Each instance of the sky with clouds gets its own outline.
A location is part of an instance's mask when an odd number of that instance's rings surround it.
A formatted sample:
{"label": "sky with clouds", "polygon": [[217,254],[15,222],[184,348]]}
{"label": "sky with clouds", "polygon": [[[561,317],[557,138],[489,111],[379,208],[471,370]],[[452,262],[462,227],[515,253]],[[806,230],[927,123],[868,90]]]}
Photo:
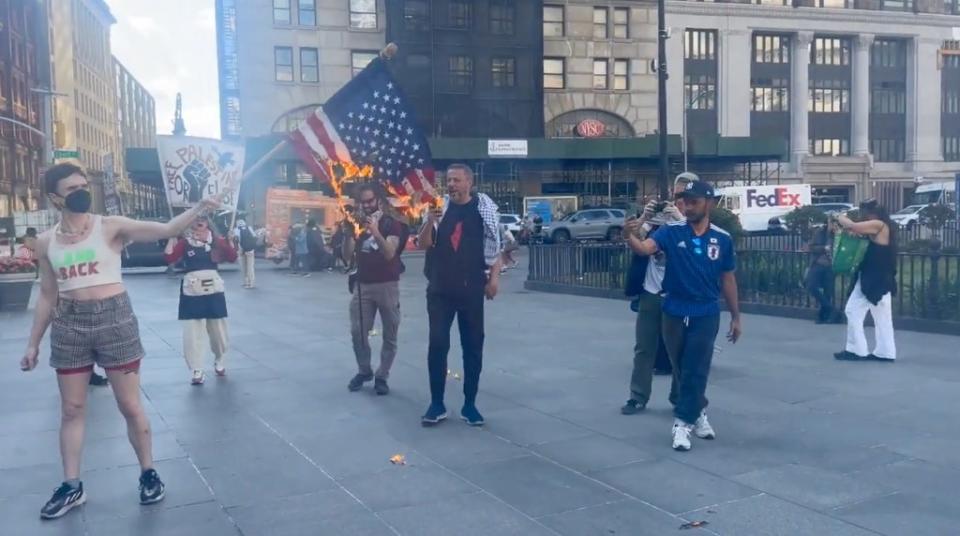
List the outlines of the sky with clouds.
{"label": "sky with clouds", "polygon": [[215,16],[214,0],[106,0],[118,22],[112,27],[111,42],[112,52],[156,99],[157,127],[160,134],[171,133],[177,91],[183,94],[183,113],[188,135],[218,138],[220,133]]}

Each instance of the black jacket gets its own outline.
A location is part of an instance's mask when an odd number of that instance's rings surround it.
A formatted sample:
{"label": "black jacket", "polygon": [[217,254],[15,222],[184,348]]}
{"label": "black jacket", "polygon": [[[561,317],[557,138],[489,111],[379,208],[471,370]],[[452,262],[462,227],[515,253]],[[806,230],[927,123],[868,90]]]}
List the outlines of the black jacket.
{"label": "black jacket", "polygon": [[625,286],[625,296],[632,297],[640,296],[644,291],[644,283],[647,269],[650,259],[648,256],[641,256],[633,253],[632,259],[627,274]]}

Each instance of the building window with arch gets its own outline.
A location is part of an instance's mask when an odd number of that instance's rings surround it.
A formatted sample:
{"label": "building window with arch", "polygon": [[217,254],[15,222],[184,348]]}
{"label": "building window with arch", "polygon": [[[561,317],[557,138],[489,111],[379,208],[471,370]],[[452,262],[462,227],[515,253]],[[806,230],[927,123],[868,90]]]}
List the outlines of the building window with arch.
{"label": "building window with arch", "polygon": [[628,121],[617,115],[603,110],[589,109],[583,109],[563,113],[548,122],[544,134],[549,138],[566,138],[583,137],[578,128],[587,121],[591,126],[590,132],[598,133],[597,124],[602,125],[599,130],[600,134],[595,137],[616,138],[629,138],[635,136],[635,131]]}

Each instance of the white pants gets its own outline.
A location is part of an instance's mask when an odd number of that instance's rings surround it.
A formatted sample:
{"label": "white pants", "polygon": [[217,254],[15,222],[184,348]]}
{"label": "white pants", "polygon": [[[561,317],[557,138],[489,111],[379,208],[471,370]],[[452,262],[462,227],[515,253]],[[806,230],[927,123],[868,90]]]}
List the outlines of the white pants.
{"label": "white pants", "polygon": [[[859,279],[846,304],[845,313],[848,319],[846,350],[861,357],[866,356],[871,353],[880,359],[896,359],[896,350],[891,305],[891,293],[886,293],[877,305],[873,304],[862,294]],[[875,327],[876,346],[873,352],[869,351],[864,325],[868,311],[872,315]]]}
{"label": "white pants", "polygon": [[183,340],[184,354],[188,367],[192,370],[203,370],[206,356],[206,346],[208,342],[215,359],[215,364],[219,367],[225,367],[225,357],[228,347],[228,337],[227,318],[221,319],[202,319],[181,321],[183,325]]}
{"label": "white pants", "polygon": [[241,262],[241,266],[244,278],[244,285],[252,288],[255,284],[255,251],[243,252],[240,260]]}

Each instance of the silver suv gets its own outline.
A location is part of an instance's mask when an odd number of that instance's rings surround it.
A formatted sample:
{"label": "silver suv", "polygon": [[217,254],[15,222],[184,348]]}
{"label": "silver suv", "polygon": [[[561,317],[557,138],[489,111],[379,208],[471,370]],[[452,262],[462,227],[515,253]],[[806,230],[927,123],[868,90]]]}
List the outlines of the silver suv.
{"label": "silver suv", "polygon": [[586,240],[595,239],[613,241],[621,238],[625,222],[626,214],[624,210],[616,209],[585,209],[573,213],[544,227],[543,234],[548,241],[556,243],[566,242],[572,240]]}

